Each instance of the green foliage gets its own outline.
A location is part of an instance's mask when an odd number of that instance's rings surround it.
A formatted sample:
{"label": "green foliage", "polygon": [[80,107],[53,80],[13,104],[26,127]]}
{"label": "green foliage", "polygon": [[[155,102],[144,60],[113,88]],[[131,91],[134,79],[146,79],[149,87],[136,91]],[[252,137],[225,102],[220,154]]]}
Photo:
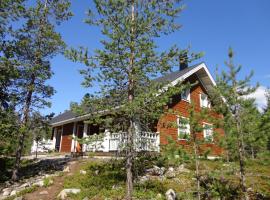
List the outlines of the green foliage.
{"label": "green foliage", "polygon": [[47,177],[43,179],[44,188],[45,187],[47,187],[53,184],[53,180],[52,177]]}
{"label": "green foliage", "polygon": [[158,165],[161,166],[167,166],[165,167],[172,166],[178,166],[183,163],[186,162],[190,162],[191,160],[191,159],[188,153],[184,150],[182,146],[177,144],[171,137],[168,137],[168,144],[166,145],[162,148],[161,155],[158,159]]}
{"label": "green foliage", "polygon": [[204,176],[200,182],[203,190],[202,199],[213,199],[217,198],[228,199],[237,199],[241,197],[240,195],[240,191],[239,186],[232,183],[231,183],[223,177],[219,178],[216,178],[209,176],[205,177]]}

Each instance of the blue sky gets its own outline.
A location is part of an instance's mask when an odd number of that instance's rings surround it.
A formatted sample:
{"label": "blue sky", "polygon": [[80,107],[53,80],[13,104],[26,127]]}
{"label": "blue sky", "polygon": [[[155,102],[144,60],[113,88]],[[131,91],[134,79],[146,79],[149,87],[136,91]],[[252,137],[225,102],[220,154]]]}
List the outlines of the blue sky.
{"label": "blue sky", "polygon": [[[232,46],[236,54],[236,63],[242,64],[243,68],[241,74],[244,75],[254,70],[255,74],[252,80],[254,84],[257,82],[261,83],[260,91],[254,95],[258,98],[258,104],[264,104],[263,93],[265,88],[270,86],[270,11],[270,0],[184,0],[186,8],[180,16],[178,21],[183,27],[177,32],[169,36],[164,36],[158,40],[158,45],[162,50],[175,44],[181,48],[184,48],[190,45],[193,52],[204,52],[205,56],[196,62],[204,61],[213,75],[217,65],[220,69],[224,69],[224,62],[227,58],[228,46]],[[70,101],[79,101],[86,92],[93,92],[93,88],[86,89],[81,86],[82,78],[78,72],[82,65],[77,63],[72,63],[63,56],[59,55],[52,60],[52,68],[54,72],[54,77],[48,82],[55,88],[56,94],[51,98],[52,106],[41,111],[46,114],[52,112],[58,114],[69,108]],[[85,13],[88,8],[93,6],[90,0],[72,0],[72,9],[74,16],[71,20],[62,24],[58,29],[68,46],[76,47],[81,46],[87,46],[90,52],[97,48],[101,47],[99,41],[102,36],[98,28],[89,26],[84,23]]]}

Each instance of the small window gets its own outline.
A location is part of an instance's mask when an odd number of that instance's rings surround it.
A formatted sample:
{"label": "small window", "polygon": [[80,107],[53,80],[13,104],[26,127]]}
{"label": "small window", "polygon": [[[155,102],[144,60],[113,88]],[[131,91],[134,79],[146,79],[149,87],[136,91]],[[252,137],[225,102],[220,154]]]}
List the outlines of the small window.
{"label": "small window", "polygon": [[183,139],[186,140],[190,138],[190,128],[189,119],[184,117],[179,117],[177,118],[178,132],[178,137],[179,139]]}
{"label": "small window", "polygon": [[208,96],[206,94],[202,93],[200,95],[200,103],[201,107],[211,108],[210,107],[210,103],[208,99]]}
{"label": "small window", "polygon": [[188,89],[184,90],[181,94],[181,99],[186,101],[190,101],[190,89]]}
{"label": "small window", "polygon": [[203,126],[203,130],[204,138],[206,141],[211,142],[213,141],[213,125],[209,124],[204,124]]}

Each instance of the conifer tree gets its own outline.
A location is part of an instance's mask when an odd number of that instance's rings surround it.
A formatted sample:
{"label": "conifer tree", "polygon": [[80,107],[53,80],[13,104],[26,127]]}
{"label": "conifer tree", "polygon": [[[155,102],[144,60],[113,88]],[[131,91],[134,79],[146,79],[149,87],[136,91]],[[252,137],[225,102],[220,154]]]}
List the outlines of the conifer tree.
{"label": "conifer tree", "polygon": [[224,100],[224,104],[216,104],[219,105],[225,105],[222,109],[225,117],[228,121],[224,122],[231,127],[228,127],[229,131],[235,136],[237,144],[235,145],[238,153],[239,164],[240,170],[240,186],[243,193],[246,199],[248,198],[246,193],[245,172],[244,144],[244,128],[245,124],[243,122],[243,118],[245,114],[244,109],[244,103],[246,96],[254,92],[258,86],[254,87],[250,85],[250,81],[253,75],[253,71],[241,81],[238,76],[240,71],[242,67],[241,65],[235,65],[233,61],[234,53],[230,47],[228,55],[230,60],[224,64],[228,67],[227,71],[224,70],[217,78],[217,85],[216,90]]}
{"label": "conifer tree", "polygon": [[21,117],[18,146],[16,153],[16,159],[12,177],[12,180],[18,180],[18,170],[20,166],[20,160],[24,144],[25,137],[28,137],[29,129],[29,116],[32,111],[37,108],[42,108],[45,106],[49,106],[50,104],[47,100],[54,92],[53,88],[45,82],[52,77],[52,71],[50,65],[50,59],[57,54],[63,52],[65,44],[62,40],[61,35],[55,31],[55,25],[59,25],[63,21],[67,20],[71,15],[69,9],[70,5],[69,1],[59,0],[39,0],[34,3],[34,5],[26,8],[25,20],[26,20],[22,27],[15,32],[16,42],[16,50],[15,54],[19,64],[18,69],[20,76],[15,81],[15,85],[17,92],[17,108],[19,111]]}
{"label": "conifer tree", "polygon": [[[149,129],[150,125],[155,124],[163,110],[163,106],[168,103],[170,95],[174,94],[176,90],[169,87],[164,88],[165,83],[160,83],[150,80],[159,75],[171,71],[179,61],[178,57],[182,51],[175,47],[170,48],[167,52],[158,52],[155,38],[174,32],[181,27],[174,21],[182,10],[179,0],[170,0],[166,1],[156,0],[152,1],[124,0],[116,0],[112,1],[104,0],[94,0],[96,10],[89,10],[87,23],[91,25],[98,25],[106,39],[100,40],[104,48],[96,50],[93,55],[89,55],[87,48],[82,47],[78,50],[72,49],[66,54],[70,59],[84,63],[88,67],[80,72],[85,77],[84,86],[90,86],[99,83],[100,91],[93,100],[101,99],[96,107],[90,104],[91,110],[104,110],[108,111],[110,117],[106,122],[107,126],[113,131],[122,131],[127,133],[125,137],[127,140],[125,149],[126,153],[126,166],[127,182],[126,198],[131,200],[132,196],[133,185],[132,166],[135,155],[134,142],[134,138],[138,129]],[[99,113],[95,113],[94,118],[101,116]],[[181,91],[182,87],[177,87],[177,92]]]}

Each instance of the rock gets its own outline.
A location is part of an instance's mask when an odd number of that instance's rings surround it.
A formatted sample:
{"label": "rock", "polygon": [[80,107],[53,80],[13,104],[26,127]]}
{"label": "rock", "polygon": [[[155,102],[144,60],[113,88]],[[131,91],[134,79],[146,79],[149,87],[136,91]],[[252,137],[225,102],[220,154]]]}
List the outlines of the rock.
{"label": "rock", "polygon": [[190,173],[190,170],[185,168],[184,164],[182,164],[176,169],[177,173]]}
{"label": "rock", "polygon": [[139,177],[139,178],[138,182],[142,184],[143,183],[149,180],[150,180],[149,176],[143,176]]}
{"label": "rock", "polygon": [[168,189],[170,190],[167,190],[166,194],[165,192],[166,200],[176,200],[176,194],[174,190],[172,189]]}
{"label": "rock", "polygon": [[174,168],[170,167],[169,167],[167,172],[165,174],[166,178],[169,178],[170,179],[175,177],[176,175],[175,170],[174,172]]}
{"label": "rock", "polygon": [[81,190],[79,189],[75,189],[71,188],[73,189],[64,189],[59,193],[57,197],[63,200],[66,199],[67,195],[70,194],[76,194],[81,192]]}
{"label": "rock", "polygon": [[33,183],[34,186],[43,187],[44,185],[44,181],[42,180],[38,180],[37,182]]}
{"label": "rock", "polygon": [[88,197],[84,197],[83,200],[89,200],[89,198]]}
{"label": "rock", "polygon": [[166,168],[162,167],[161,168],[157,166],[153,166],[153,168],[147,169],[146,172],[147,174],[155,176],[160,176],[164,174],[165,169]]}
{"label": "rock", "polygon": [[122,187],[118,185],[114,185],[113,184],[112,189],[115,189],[116,190],[121,188]]}
{"label": "rock", "polygon": [[25,183],[20,186],[18,187],[23,189],[25,189],[23,188],[29,187],[29,183]]}
{"label": "rock", "polygon": [[17,191],[16,190],[12,190],[10,194],[10,196],[16,195]]}
{"label": "rock", "polygon": [[70,172],[70,167],[68,166],[64,168],[63,172]]}
{"label": "rock", "polygon": [[5,192],[6,191],[10,191],[12,189],[8,188],[5,188],[1,191]]}
{"label": "rock", "polygon": [[80,174],[84,174],[84,176],[87,172],[84,170],[80,170]]}
{"label": "rock", "polygon": [[19,197],[17,197],[12,200],[23,200],[23,197],[21,196]]}
{"label": "rock", "polygon": [[48,195],[48,191],[44,190],[46,191],[42,191],[38,194],[43,195]]}
{"label": "rock", "polygon": [[156,199],[162,199],[162,194],[158,193],[156,197]]}
{"label": "rock", "polygon": [[4,191],[2,195],[5,196],[9,196],[11,191],[10,190],[11,189],[7,188],[8,190],[4,190],[6,191],[2,190]]}
{"label": "rock", "polygon": [[99,170],[95,170],[95,175],[98,175],[99,174]]}

